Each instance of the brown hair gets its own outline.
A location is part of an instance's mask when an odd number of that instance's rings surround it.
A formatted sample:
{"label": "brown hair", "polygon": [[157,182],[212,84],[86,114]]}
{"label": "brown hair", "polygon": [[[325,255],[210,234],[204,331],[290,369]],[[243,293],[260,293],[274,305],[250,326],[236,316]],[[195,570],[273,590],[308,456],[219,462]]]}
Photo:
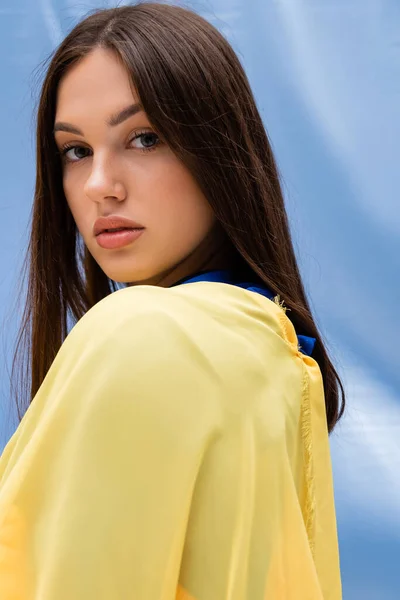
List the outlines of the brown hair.
{"label": "brown hair", "polygon": [[[313,355],[323,375],[328,427],[330,433],[344,412],[345,400],[343,386],[326,350],[311,313],[296,260],[276,164],[267,135],[244,70],[229,43],[210,23],[189,9],[158,3],[139,3],[135,5],[95,11],[78,24],[60,45],[51,59],[43,85],[38,109],[36,183],[30,239],[24,269],[29,269],[26,301],[13,364],[13,374],[18,352],[29,345],[24,381],[30,380],[30,403],[34,397],[68,332],[68,318],[76,322],[97,302],[117,289],[116,283],[108,278],[88,252],[79,236],[63,192],[61,163],[53,132],[58,84],[69,68],[96,47],[112,49],[130,72],[134,86],[150,122],[193,175],[244,264],[284,301],[297,332],[317,339]],[[24,409],[17,392],[18,417]],[[339,387],[342,395],[342,404],[339,412]]]}

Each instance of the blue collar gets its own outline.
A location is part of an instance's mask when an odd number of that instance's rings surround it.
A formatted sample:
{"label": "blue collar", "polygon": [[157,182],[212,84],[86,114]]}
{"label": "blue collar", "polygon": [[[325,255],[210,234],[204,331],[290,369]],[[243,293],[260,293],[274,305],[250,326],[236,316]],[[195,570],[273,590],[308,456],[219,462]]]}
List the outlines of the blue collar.
{"label": "blue collar", "polygon": [[[201,281],[225,283],[237,286],[262,295],[273,301],[275,295],[264,283],[244,282],[239,281],[233,272],[229,270],[210,270],[196,275],[185,278],[173,285],[178,285],[192,283]],[[299,350],[304,354],[311,356],[316,342],[316,339],[312,337],[301,335],[297,335],[299,346]]]}

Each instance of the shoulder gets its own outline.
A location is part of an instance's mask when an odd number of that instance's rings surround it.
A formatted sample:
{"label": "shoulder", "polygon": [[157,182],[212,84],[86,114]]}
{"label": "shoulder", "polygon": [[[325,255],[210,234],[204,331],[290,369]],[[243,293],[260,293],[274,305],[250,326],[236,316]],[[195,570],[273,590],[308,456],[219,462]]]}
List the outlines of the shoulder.
{"label": "shoulder", "polygon": [[104,340],[110,336],[115,336],[117,331],[123,336],[124,332],[128,333],[130,344],[140,343],[145,345],[160,341],[172,345],[178,341],[178,331],[180,341],[195,337],[216,336],[220,339],[234,337],[237,342],[260,338],[272,343],[287,345],[291,351],[297,354],[298,348],[296,331],[280,305],[258,294],[232,285],[209,282],[200,282],[171,288],[163,288],[155,286],[138,286],[125,288],[111,294],[99,302],[75,325],[69,337],[79,337],[96,336]]}
{"label": "shoulder", "polygon": [[117,378],[129,378],[132,384],[137,377],[143,386],[144,380],[149,388],[154,378],[155,369],[164,368],[173,361],[177,368],[187,360],[187,342],[191,332],[183,325],[190,319],[187,314],[190,303],[180,303],[174,295],[167,289],[154,286],[137,286],[119,290],[106,297],[89,310],[71,330],[60,351],[70,362],[78,355],[81,365],[85,357],[91,361],[96,361],[99,368],[106,367],[109,374]]}
{"label": "shoulder", "polygon": [[[293,419],[302,393],[302,367],[291,346],[283,336],[278,316],[280,307],[254,293],[231,286],[203,283],[172,288],[141,286],[126,288],[115,292],[98,303],[75,325],[62,346],[34,403],[57,413],[70,416],[71,424],[80,415],[97,430],[108,427],[110,419],[119,424],[126,423],[129,430],[139,424],[143,431],[161,428],[173,436],[188,432],[202,423],[206,430],[230,419],[232,415],[242,415],[256,410],[261,401],[264,418],[276,430],[279,422],[283,432],[287,403]],[[275,402],[267,401],[272,396]]]}
{"label": "shoulder", "polygon": [[183,341],[189,338],[203,338],[207,336],[230,339],[234,337],[236,344],[250,340],[257,342],[261,339],[270,346],[274,344],[287,346],[289,353],[299,355],[297,335],[293,325],[278,302],[272,301],[260,294],[231,285],[212,282],[200,282],[169,288],[153,286],[134,286],[122,289],[111,294],[96,304],[75,326],[68,337],[95,337],[105,341],[110,335],[115,336],[117,331],[124,337],[124,332],[128,335],[131,346],[137,343],[147,345],[156,342],[169,342],[170,347],[179,340]]}
{"label": "shoulder", "polygon": [[173,289],[150,286],[137,286],[122,289],[111,294],[99,302],[87,312],[73,328],[63,345],[79,346],[85,351],[103,348],[109,357],[117,357],[119,364],[131,362],[133,358],[140,359],[142,373],[145,368],[153,369],[165,362],[169,364],[174,356],[175,361],[186,361],[188,356],[188,343],[207,316],[206,311],[197,309],[190,300]]}
{"label": "shoulder", "polygon": [[185,331],[186,319],[179,318],[179,305],[167,289],[144,286],[117,291],[96,304],[73,328],[62,345],[33,403],[30,420],[51,414],[64,426],[68,422],[73,430],[83,431],[87,435],[100,435],[99,439],[115,439],[108,432],[112,423],[114,433],[125,431],[127,438],[136,431],[138,435],[149,435],[170,440],[197,432],[211,431],[220,421],[221,407],[216,400],[217,392],[212,361],[205,360],[203,353],[196,348],[191,331]]}

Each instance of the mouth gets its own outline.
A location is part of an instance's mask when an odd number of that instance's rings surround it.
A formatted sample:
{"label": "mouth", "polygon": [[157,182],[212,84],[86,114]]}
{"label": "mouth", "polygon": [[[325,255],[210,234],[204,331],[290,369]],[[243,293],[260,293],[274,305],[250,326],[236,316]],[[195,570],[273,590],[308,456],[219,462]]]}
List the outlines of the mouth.
{"label": "mouth", "polygon": [[105,229],[101,231],[97,234],[97,236],[102,234],[105,233],[112,233],[122,231],[138,231],[143,229],[145,228],[139,228],[121,227],[119,228]]}
{"label": "mouth", "polygon": [[96,239],[98,245],[105,249],[115,249],[124,247],[135,241],[143,232],[145,228],[115,228],[113,229],[106,229],[97,234]]}
{"label": "mouth", "polygon": [[95,222],[93,228],[93,233],[95,237],[97,237],[105,233],[116,233],[122,230],[126,231],[137,230],[141,230],[145,228],[139,223],[124,216],[120,215],[110,215],[106,217],[99,217]]}

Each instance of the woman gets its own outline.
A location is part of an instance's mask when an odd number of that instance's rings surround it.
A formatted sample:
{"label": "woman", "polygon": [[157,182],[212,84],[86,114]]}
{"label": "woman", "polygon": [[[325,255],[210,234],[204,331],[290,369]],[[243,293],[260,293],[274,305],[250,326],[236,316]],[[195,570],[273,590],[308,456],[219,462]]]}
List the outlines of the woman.
{"label": "woman", "polygon": [[[105,599],[180,600],[339,600],[341,593],[338,545],[328,436],[344,410],[344,391],[314,323],[298,270],[274,158],[246,76],[230,45],[208,22],[187,9],[154,3],[97,11],[76,26],[53,55],[43,86],[38,113],[37,140],[37,177],[31,239],[28,296],[20,341],[29,336],[31,355],[31,403],[0,461],[0,596],[2,600],[101,600]],[[76,323],[68,335],[68,319]]]}

